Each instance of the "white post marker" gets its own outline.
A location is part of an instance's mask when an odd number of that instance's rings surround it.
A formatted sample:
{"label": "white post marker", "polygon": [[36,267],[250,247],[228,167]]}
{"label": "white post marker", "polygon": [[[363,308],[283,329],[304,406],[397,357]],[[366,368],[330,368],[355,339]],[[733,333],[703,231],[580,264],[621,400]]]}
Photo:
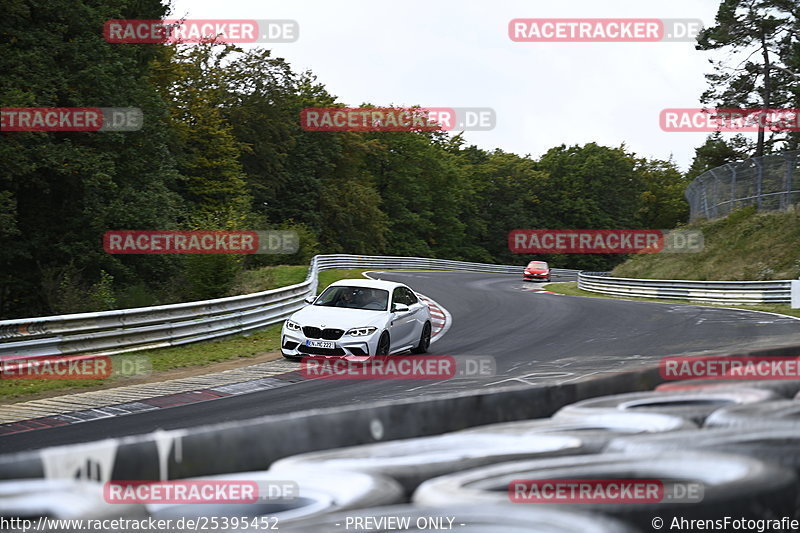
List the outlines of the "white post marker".
{"label": "white post marker", "polygon": [[796,280],[791,280],[791,308],[796,309],[800,308],[800,279]]}

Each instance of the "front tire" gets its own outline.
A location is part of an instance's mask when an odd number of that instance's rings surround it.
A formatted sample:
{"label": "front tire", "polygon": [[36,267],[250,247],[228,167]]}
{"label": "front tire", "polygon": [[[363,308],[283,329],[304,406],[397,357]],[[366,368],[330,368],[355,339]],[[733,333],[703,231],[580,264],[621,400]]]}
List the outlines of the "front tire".
{"label": "front tire", "polygon": [[379,340],[378,345],[376,349],[376,356],[384,356],[389,355],[390,347],[390,338],[388,333],[384,332],[381,336]]}
{"label": "front tire", "polygon": [[427,353],[428,349],[430,345],[431,337],[431,322],[426,322],[423,328],[418,345],[413,349],[412,348],[412,353],[417,354],[422,354]]}

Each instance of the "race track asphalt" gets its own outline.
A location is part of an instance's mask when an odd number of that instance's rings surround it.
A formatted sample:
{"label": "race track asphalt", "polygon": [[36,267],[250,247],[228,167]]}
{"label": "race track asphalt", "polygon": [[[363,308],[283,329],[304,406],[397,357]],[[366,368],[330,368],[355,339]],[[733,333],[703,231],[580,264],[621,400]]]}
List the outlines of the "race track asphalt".
{"label": "race track asphalt", "polygon": [[740,310],[672,304],[575,297],[535,292],[541,284],[523,281],[515,275],[443,272],[376,272],[373,277],[403,282],[444,306],[452,316],[452,327],[431,348],[430,354],[460,356],[478,355],[495,357],[497,375],[445,380],[307,380],[280,388],[95,421],[9,435],[0,438],[1,453],[150,432],[157,429],[173,429],[318,408],[495,387],[571,380],[581,376],[651,364],[664,356],[705,351],[711,353],[800,342],[800,320]]}

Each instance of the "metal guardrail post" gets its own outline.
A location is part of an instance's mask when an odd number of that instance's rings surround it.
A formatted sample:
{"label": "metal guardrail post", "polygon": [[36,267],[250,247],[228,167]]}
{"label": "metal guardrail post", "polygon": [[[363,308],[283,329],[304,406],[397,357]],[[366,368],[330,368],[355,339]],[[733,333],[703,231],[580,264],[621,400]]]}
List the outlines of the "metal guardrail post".
{"label": "metal guardrail post", "polygon": [[708,171],[713,178],[714,187],[713,188],[713,192],[714,204],[712,208],[712,212],[708,217],[709,213],[706,213],[706,218],[715,218],[718,216],[718,212],[720,200],[718,190],[718,185],[719,179],[717,175],[714,171],[714,169],[712,169]]}
{"label": "metal guardrail post", "polygon": [[[730,163],[711,169],[696,177],[687,187],[684,195],[690,206],[690,219],[694,220],[700,217],[713,218],[728,215],[740,205],[756,205],[759,211],[775,209],[786,210],[796,203],[794,195],[800,194],[800,190],[796,189],[794,184],[795,160],[800,151],[792,151],[781,154],[774,154],[757,157],[734,163]],[[729,197],[725,198],[721,188],[725,185],[723,180],[718,181],[722,175],[728,176],[730,187]],[[780,182],[781,169],[783,169],[783,187]]]}
{"label": "metal guardrail post", "polygon": [[736,167],[729,163],[726,165],[731,171],[731,192],[728,213],[735,209],[736,189],[736,184],[737,176]]}
{"label": "metal guardrail post", "polygon": [[763,177],[763,161],[759,158],[753,158],[753,161],[757,168],[756,188],[757,206],[757,210],[760,211],[762,210],[762,199]]}
{"label": "metal guardrail post", "polygon": [[796,280],[791,280],[791,309],[800,309],[800,279]]}
{"label": "metal guardrail post", "polygon": [[792,203],[792,184],[794,161],[796,154],[794,153],[784,153],[785,161],[784,178],[785,180],[786,192],[783,198],[782,209],[787,209]]}

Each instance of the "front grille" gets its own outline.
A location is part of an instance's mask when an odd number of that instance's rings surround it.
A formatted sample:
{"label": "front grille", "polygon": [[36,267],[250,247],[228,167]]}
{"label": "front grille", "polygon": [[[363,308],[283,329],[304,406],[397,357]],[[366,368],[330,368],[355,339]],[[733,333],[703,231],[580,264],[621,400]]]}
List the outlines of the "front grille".
{"label": "front grille", "polygon": [[291,341],[287,341],[283,344],[283,348],[288,350],[292,350],[296,348],[297,347],[299,343],[297,342]]}
{"label": "front grille", "polygon": [[341,329],[336,329],[328,328],[322,329],[310,326],[304,326],[303,331],[304,335],[308,338],[330,340],[337,340],[342,337],[345,331]]}
{"label": "front grille", "polygon": [[328,348],[323,348],[311,347],[303,345],[298,346],[298,351],[304,353],[313,355],[334,356],[343,356],[347,354],[343,349],[339,348],[330,349]]}

